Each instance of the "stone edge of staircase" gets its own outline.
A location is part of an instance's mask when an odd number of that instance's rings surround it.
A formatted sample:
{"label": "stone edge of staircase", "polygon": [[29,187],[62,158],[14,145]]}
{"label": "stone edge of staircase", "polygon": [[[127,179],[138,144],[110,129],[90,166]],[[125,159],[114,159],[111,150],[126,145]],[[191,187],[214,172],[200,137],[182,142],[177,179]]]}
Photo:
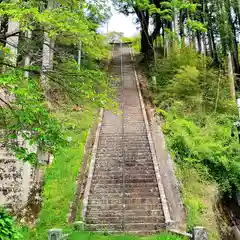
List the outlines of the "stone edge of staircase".
{"label": "stone edge of staircase", "polygon": [[[161,177],[155,149],[155,146],[153,141],[152,134],[150,128],[145,106],[140,87],[138,76],[136,70],[134,63],[133,65],[133,69],[134,71],[138,94],[142,112],[146,128],[148,140],[149,141],[150,149],[154,166],[157,181],[160,197],[164,215],[166,227],[168,228],[173,226],[174,224],[173,220],[171,219],[169,209],[165,192]],[[131,59],[133,62],[133,54],[131,46],[128,47],[130,48]]]}
{"label": "stone edge of staircase", "polygon": [[[87,181],[84,192],[83,201],[83,207],[81,217],[84,224],[86,216],[88,201],[90,193],[91,186],[94,170],[96,159],[96,157],[98,145],[100,133],[101,128],[103,119],[104,109],[102,108],[100,109],[99,118],[99,124],[98,124],[95,136],[94,144],[92,150],[92,155],[90,164],[89,169]],[[105,66],[107,66],[105,70],[108,71],[109,63],[111,60],[113,56],[114,47],[114,43],[112,49],[112,50],[109,54],[108,64]]]}
{"label": "stone edge of staircase", "polygon": [[[153,108],[151,103],[146,99],[142,100],[144,101],[146,100],[146,104],[150,106],[145,108],[147,114],[147,118],[150,126],[150,131],[152,135],[153,143],[155,147],[155,151],[157,159],[157,164],[160,165],[164,161],[167,166],[168,170],[167,174],[159,167],[162,184],[166,190],[166,180],[167,182],[167,192],[165,189],[165,196],[167,200],[167,203],[171,220],[167,225],[168,230],[182,231],[186,231],[186,212],[184,206],[183,200],[181,196],[180,187],[179,183],[175,175],[174,167],[174,163],[167,149],[163,132],[161,130],[161,126],[163,122],[162,122],[158,116],[156,116],[156,112],[155,105]],[[174,191],[174,199],[169,199],[169,191]],[[161,145],[159,150],[159,145],[155,145],[160,141]],[[138,80],[139,88],[140,93],[141,89],[139,81]],[[162,157],[162,150],[166,156]],[[175,213],[176,207],[179,209]],[[132,61],[134,57],[132,53]],[[139,79],[137,71],[137,79]],[[171,189],[169,189],[169,185],[171,185]],[[169,179],[169,173],[170,175],[170,182]]]}
{"label": "stone edge of staircase", "polygon": [[94,143],[92,150],[92,155],[90,163],[88,176],[86,185],[84,193],[83,202],[82,217],[82,221],[85,222],[85,220],[87,209],[88,201],[90,193],[91,186],[94,170],[96,160],[96,156],[97,152],[99,139],[100,133],[101,128],[102,124],[104,110],[101,108],[99,116],[99,124],[98,124],[96,133]]}

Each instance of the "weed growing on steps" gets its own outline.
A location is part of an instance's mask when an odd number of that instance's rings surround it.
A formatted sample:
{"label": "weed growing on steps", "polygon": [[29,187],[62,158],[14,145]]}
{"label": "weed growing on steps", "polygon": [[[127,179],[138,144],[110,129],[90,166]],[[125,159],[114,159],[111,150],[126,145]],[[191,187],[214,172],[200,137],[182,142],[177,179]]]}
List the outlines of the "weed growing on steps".
{"label": "weed growing on steps", "polygon": [[91,109],[81,112],[59,112],[54,115],[64,124],[64,134],[66,138],[72,138],[72,142],[60,149],[57,153],[54,161],[52,165],[46,168],[44,180],[44,189],[42,195],[43,199],[42,208],[38,219],[35,228],[33,229],[22,227],[22,233],[24,237],[24,240],[43,240],[47,239],[47,233],[50,228],[61,228],[63,229],[68,228],[67,220],[71,202],[73,201],[76,187],[76,180],[79,169],[80,168],[83,155],[84,147],[88,131],[92,123],[93,115],[93,111]]}
{"label": "weed growing on steps", "polygon": [[[237,138],[231,138],[231,128],[237,117],[237,108],[235,103],[231,100],[229,82],[222,70],[217,70],[211,67],[211,59],[199,54],[194,50],[190,48],[184,48],[173,53],[166,59],[158,59],[156,65],[152,70],[152,75],[156,76],[156,82],[150,81],[149,86],[152,92],[154,101],[158,108],[158,112],[161,117],[165,119],[163,130],[167,138],[167,145],[176,163],[177,168],[180,173],[179,180],[183,182],[182,187],[183,195],[188,214],[188,225],[189,231],[196,223],[208,227],[210,234],[210,239],[219,239],[216,233],[216,222],[213,216],[212,208],[214,204],[214,200],[208,189],[212,187],[212,191],[217,192],[216,187],[221,197],[232,196],[240,189],[240,150]],[[196,177],[194,182],[191,174]],[[195,189],[193,185],[197,185]]]}

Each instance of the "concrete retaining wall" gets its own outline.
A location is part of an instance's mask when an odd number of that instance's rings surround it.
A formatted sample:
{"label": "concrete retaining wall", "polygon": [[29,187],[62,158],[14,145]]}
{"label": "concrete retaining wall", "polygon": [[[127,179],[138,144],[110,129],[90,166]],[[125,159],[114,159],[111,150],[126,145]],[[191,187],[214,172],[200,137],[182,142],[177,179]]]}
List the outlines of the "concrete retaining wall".
{"label": "concrete retaining wall", "polygon": [[[35,215],[29,207],[29,205],[36,210],[37,209],[36,204],[40,206],[40,192],[42,179],[42,175],[41,170],[35,169],[35,167],[27,163],[17,159],[15,155],[7,149],[2,143],[0,146],[0,206],[5,206],[13,212],[22,219],[28,221],[33,221],[35,217],[30,215]],[[42,153],[36,146],[31,146],[25,142],[20,135],[17,139],[19,145],[27,148],[29,152],[32,152],[37,154],[39,162],[44,164],[50,161],[51,159],[49,154]],[[27,216],[28,220],[24,217]]]}

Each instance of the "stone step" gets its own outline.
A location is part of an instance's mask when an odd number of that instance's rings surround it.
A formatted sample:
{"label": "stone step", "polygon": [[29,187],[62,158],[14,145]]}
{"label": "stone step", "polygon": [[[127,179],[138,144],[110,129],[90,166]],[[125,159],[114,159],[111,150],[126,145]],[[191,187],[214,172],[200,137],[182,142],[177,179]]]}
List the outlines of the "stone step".
{"label": "stone step", "polygon": [[106,232],[110,231],[121,230],[123,229],[121,221],[120,223],[116,223],[102,224],[88,224],[85,226],[85,230],[92,231],[97,231],[95,230],[100,231],[98,230],[102,231],[106,231]]}
{"label": "stone step", "polygon": [[[157,223],[164,223],[164,216],[125,216],[124,219],[125,222],[131,223],[152,223],[150,222]],[[100,223],[98,224],[105,223],[118,223],[122,221],[123,219],[124,218],[114,217],[102,217],[94,218],[93,217],[90,219],[88,219],[87,218],[86,223]]]}
{"label": "stone step", "polygon": [[100,153],[102,152],[97,152],[96,157],[97,158],[99,158],[104,157],[108,159],[111,158],[120,158],[124,156],[123,153],[123,151],[118,152],[112,151],[113,152]]}
{"label": "stone step", "polygon": [[90,193],[91,194],[93,194],[95,196],[99,196],[101,194],[116,194],[120,196],[122,195],[122,188],[110,188],[112,189],[104,188],[91,188]]}
{"label": "stone step", "polygon": [[117,197],[119,198],[110,198],[112,199],[106,198],[90,198],[88,204],[93,205],[102,205],[100,204],[106,205],[123,204],[123,203],[127,205],[128,204],[137,204],[135,205],[146,204],[150,205],[153,204],[158,204],[161,202],[160,198],[156,197],[146,198],[131,198],[127,197],[121,198]]}
{"label": "stone step", "polygon": [[130,145],[130,143],[124,143],[124,147],[122,148],[118,148],[120,149],[119,151],[115,151],[114,147],[107,151],[107,147],[100,149],[102,148],[98,148],[97,156],[102,156],[107,157],[105,156],[116,157],[122,157],[127,154],[130,155],[141,157],[147,157],[151,156],[150,150],[148,147],[144,147],[144,148],[140,145]]}
{"label": "stone step", "polygon": [[158,223],[154,222],[144,223],[133,223],[125,222],[125,229],[123,230],[128,231],[140,231],[144,229],[144,231],[155,230],[156,231],[164,230],[166,227],[165,223]]}
{"label": "stone step", "polygon": [[113,155],[117,152],[121,153],[122,150],[123,152],[123,147],[122,145],[116,146],[111,146],[107,144],[103,144],[105,145],[99,145],[98,148],[98,154],[103,155],[101,154],[105,154],[107,153],[108,155],[112,153]]}
{"label": "stone step", "polygon": [[[124,193],[125,199],[130,198],[146,198],[159,197],[159,192],[157,191],[147,191],[135,192],[131,191],[133,192],[126,192]],[[93,198],[97,198],[102,199],[111,198],[115,199],[118,198],[122,198],[123,196],[123,192],[120,188],[118,192],[107,192],[95,191],[94,194],[90,195],[90,197],[89,199]]]}
{"label": "stone step", "polygon": [[[128,141],[132,140],[137,142],[141,141],[139,142],[147,142],[148,140],[147,136],[144,132],[144,134],[140,134],[138,133],[132,134],[124,133],[124,140],[130,140]],[[117,133],[113,133],[111,134],[103,134],[99,136],[99,142],[103,141],[107,141],[118,140],[122,139],[122,133],[118,134],[119,133],[115,134]]]}
{"label": "stone step", "polygon": [[[99,169],[110,170],[110,169],[115,170],[122,169],[124,166],[127,171],[130,167],[133,168],[137,167],[140,168],[145,169],[150,167],[148,166],[152,164],[152,161],[146,161],[142,160],[142,162],[134,161],[121,162],[117,162],[106,164],[104,161],[103,163],[99,161],[95,164],[95,169]],[[154,169],[153,167],[152,165],[152,169]]]}
{"label": "stone step", "polygon": [[116,171],[119,173],[123,171],[123,165],[119,164],[120,165],[114,165],[116,166],[112,165],[113,166],[107,165],[101,165],[95,164],[95,173],[93,174],[98,174],[100,172],[104,172],[102,171],[107,172],[105,171],[109,172]]}
{"label": "stone step", "polygon": [[[124,226],[124,230],[127,231],[140,231],[144,229],[144,233],[146,231],[155,231],[164,230],[165,228],[165,223],[156,223],[152,222],[154,223],[125,223]],[[90,230],[94,231],[98,230],[103,231],[108,231],[123,230],[123,222],[116,224],[87,224],[86,229],[86,230]]]}
{"label": "stone step", "polygon": [[145,165],[152,164],[153,164],[151,156],[137,155],[137,158],[136,155],[132,154],[129,152],[124,152],[123,156],[119,157],[113,156],[105,156],[103,155],[99,157],[99,155],[97,155],[96,160],[97,163],[106,163],[106,164],[110,162],[120,162],[118,163],[127,162],[134,162],[132,161],[143,163],[141,162],[145,162],[147,164]]}
{"label": "stone step", "polygon": [[[156,177],[153,173],[153,175],[147,174],[126,174],[125,172],[125,179],[127,180],[134,179],[132,180],[139,179],[146,179],[150,178],[152,179],[156,179]],[[93,176],[93,179],[98,180],[96,179],[103,180],[117,180],[122,179],[122,175],[118,174],[119,175],[106,175],[108,174],[105,175]]]}
{"label": "stone step", "polygon": [[142,197],[149,193],[149,194],[151,193],[150,197],[151,196],[157,196],[159,195],[158,188],[157,186],[154,186],[150,188],[149,187],[147,188],[142,186],[142,187],[125,188],[125,195],[132,194],[134,193],[139,194],[140,197]]}
{"label": "stone step", "polygon": [[[156,180],[155,176],[149,176],[145,178],[142,178],[140,175],[139,178],[130,178],[125,176],[125,180],[124,181],[126,184],[131,183],[152,183],[157,184],[157,180]],[[95,184],[118,184],[123,182],[123,179],[120,175],[118,179],[108,179],[94,178],[92,179],[92,183]]]}
{"label": "stone step", "polygon": [[139,178],[134,177],[129,177],[129,175],[125,175],[125,178],[122,174],[122,173],[118,175],[120,176],[104,175],[95,175],[92,179],[92,185],[99,184],[123,184],[123,180],[124,178],[124,183],[128,184],[129,182],[130,184],[139,183],[143,184],[146,183],[154,183],[156,186],[157,182],[156,179],[154,175],[149,175],[146,177],[143,176],[145,175],[139,175]]}
{"label": "stone step", "polygon": [[96,205],[90,204],[89,203],[88,208],[92,210],[93,211],[105,211],[110,210],[108,211],[117,210],[123,210],[121,209],[128,210],[134,210],[132,211],[138,210],[147,211],[152,210],[161,209],[161,207],[160,202],[158,202],[154,204],[143,204],[139,205],[135,204],[110,204],[102,204],[101,206],[101,203]]}
{"label": "stone step", "polygon": [[[139,168],[137,167],[125,169],[125,175],[133,174],[146,175],[150,175],[148,176],[155,175],[155,171],[153,167],[153,165],[151,169]],[[98,168],[95,168],[94,175],[98,177],[99,176],[119,176],[122,171],[122,168],[121,171],[113,170],[106,170]]]}
{"label": "stone step", "polygon": [[106,143],[98,145],[98,155],[103,155],[105,154],[114,156],[117,154],[115,153],[121,154],[125,153],[125,154],[129,152],[129,154],[133,154],[139,156],[144,156],[146,157],[151,156],[149,146],[149,144],[143,145],[145,144],[137,143],[132,143],[132,145],[131,145],[128,143],[125,142],[118,145],[111,145]]}
{"label": "stone step", "polygon": [[108,156],[100,155],[102,156],[97,155],[96,160],[96,164],[103,164],[107,165],[117,163],[122,163],[129,164],[138,163],[142,165],[145,164],[147,168],[152,167],[153,167],[153,163],[152,158],[151,156],[143,155],[135,155],[130,152],[126,151],[125,151],[121,157],[112,156],[106,155]]}
{"label": "stone step", "polygon": [[[142,190],[144,189],[148,189],[155,188],[158,186],[154,183],[125,183],[124,186],[127,190],[127,188],[142,189]],[[123,184],[122,183],[106,184],[101,184],[97,183],[92,185],[92,189],[98,188],[101,189],[112,189],[119,188],[123,187]]]}
{"label": "stone step", "polygon": [[[157,230],[147,230],[141,229],[143,230],[130,231],[132,230],[128,231],[128,234],[141,236],[152,235],[162,232],[165,229],[161,230],[163,229]],[[108,234],[122,234],[125,232],[123,231],[118,231],[114,230],[116,231],[112,230],[114,231],[107,231]],[[96,230],[94,231],[100,234],[102,234],[106,233],[106,231]]]}
{"label": "stone step", "polygon": [[162,219],[163,219],[163,223],[164,221],[164,217],[161,210],[157,209],[151,210],[152,209],[146,210],[137,209],[131,210],[123,210],[123,208],[121,209],[116,210],[104,209],[100,210],[92,209],[89,208],[86,216],[86,220],[87,218],[89,222],[91,219],[98,218],[102,218],[106,217],[106,219],[109,218],[122,218],[124,213],[124,218],[128,219],[142,217],[140,216],[151,217],[156,217]]}
{"label": "stone step", "polygon": [[134,155],[127,153],[125,153],[125,157],[118,157],[120,158],[112,157],[107,158],[101,157],[102,158],[97,157],[96,160],[96,164],[110,165],[118,163],[119,164],[124,164],[122,163],[128,164],[137,163],[143,165],[144,163],[147,167],[148,166],[153,164],[152,158],[151,156],[145,157],[139,156],[138,158],[134,158]]}

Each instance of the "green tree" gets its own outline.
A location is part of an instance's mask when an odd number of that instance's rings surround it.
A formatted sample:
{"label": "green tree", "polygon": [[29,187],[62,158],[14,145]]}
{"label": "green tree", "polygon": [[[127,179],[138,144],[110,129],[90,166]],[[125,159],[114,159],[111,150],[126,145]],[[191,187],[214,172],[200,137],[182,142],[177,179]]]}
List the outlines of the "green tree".
{"label": "green tree", "polygon": [[[48,104],[63,107],[67,104],[85,105],[90,104],[97,107],[106,106],[111,102],[110,98],[111,92],[107,75],[101,70],[99,62],[108,56],[108,48],[106,44],[105,37],[97,33],[98,26],[109,17],[109,10],[105,1],[74,1],[53,0],[43,1],[31,0],[27,1],[21,0],[14,1],[0,1],[0,8],[1,21],[0,44],[1,57],[0,62],[2,73],[0,77],[0,86],[1,90],[0,105],[1,127],[6,130],[5,138],[7,143],[14,148],[18,155],[26,160],[33,161],[33,156],[24,149],[17,147],[15,140],[19,134],[31,143],[35,143],[47,151],[54,151],[63,140],[61,134],[61,125],[52,115]],[[79,69],[76,59],[80,42],[82,46],[83,58],[82,68]]]}

